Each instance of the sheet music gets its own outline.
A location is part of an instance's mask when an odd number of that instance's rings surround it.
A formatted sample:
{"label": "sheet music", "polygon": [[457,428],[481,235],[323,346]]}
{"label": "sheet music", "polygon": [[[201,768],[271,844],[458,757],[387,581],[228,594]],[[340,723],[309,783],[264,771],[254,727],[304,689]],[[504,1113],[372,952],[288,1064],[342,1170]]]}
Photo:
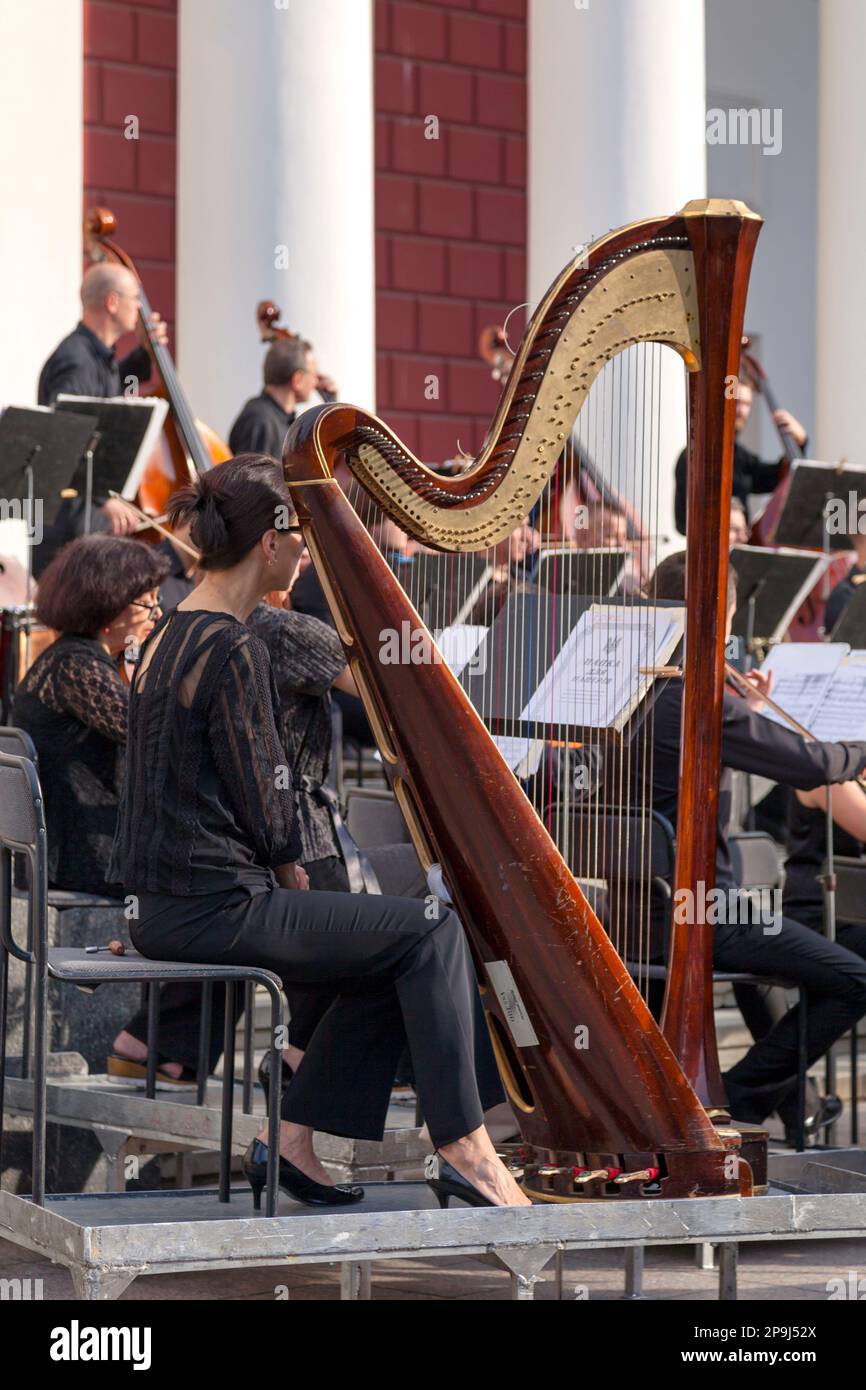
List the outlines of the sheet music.
{"label": "sheet music", "polygon": [[534,775],[539,765],[544,746],[543,740],[530,738],[503,736],[494,736],[494,741],[511,769],[520,780]]}
{"label": "sheet music", "polygon": [[435,635],[435,641],[443,657],[457,677],[470,664],[478,651],[488,630],[486,626],[480,626],[459,624],[443,629]]}
{"label": "sheet music", "polygon": [[[775,646],[760,669],[765,673],[772,672],[773,678],[770,689],[770,697],[804,727],[813,733],[818,710],[840,665],[850,650],[845,643],[787,643]],[[788,728],[787,721],[766,706],[760,713],[765,717]]]}
{"label": "sheet music", "polygon": [[839,741],[859,739],[866,739],[866,665],[863,661],[851,663],[846,661],[833,676],[812,724],[808,726],[816,739],[824,741]]}
{"label": "sheet music", "polygon": [[620,729],[654,683],[653,669],[668,662],[684,632],[685,609],[647,606],[595,605],[583,614],[520,716],[525,721],[586,727]]}

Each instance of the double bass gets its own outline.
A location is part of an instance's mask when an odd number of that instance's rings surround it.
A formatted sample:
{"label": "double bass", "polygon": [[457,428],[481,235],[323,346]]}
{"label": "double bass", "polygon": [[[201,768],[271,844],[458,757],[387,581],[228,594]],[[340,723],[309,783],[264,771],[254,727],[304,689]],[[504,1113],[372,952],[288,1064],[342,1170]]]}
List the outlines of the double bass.
{"label": "double bass", "polygon": [[[106,208],[96,207],[87,212],[84,229],[85,243],[93,260],[109,259],[129,270],[138,279],[140,299],[139,315],[159,383],[154,393],[167,399],[169,406],[159,450],[146,468],[137,496],[139,508],[153,518],[163,518],[169,498],[199,474],[231,457],[231,451],[212,429],[195,418],[182,388],[173,359],[167,347],[156,340],[150,320],[152,311],[133,259],[113,240],[117,227],[115,215]],[[139,531],[153,530],[142,523]]]}
{"label": "double bass", "polygon": [[[546,758],[591,750],[612,764],[604,795],[621,794],[615,812],[592,791],[576,809],[590,821],[586,841],[565,843],[554,817],[535,809],[492,722],[482,719],[462,672],[452,670],[334,473],[345,464],[357,489],[419,543],[469,561],[502,543],[547,494],[577,414],[625,349],[677,352],[688,381],[688,509],[695,528],[688,545],[679,813],[672,890],[696,896],[715,881],[734,412],[724,381],[737,371],[748,277],[761,219],[739,202],[700,200],[672,215],[637,223],[605,236],[558,276],[531,317],[479,456],[454,478],[420,464],[385,422],[351,405],[330,405],[304,412],[288,434],[283,460],[286,480],[388,774],[422,864],[458,912],[472,947],[499,1069],[522,1132],[525,1189],[545,1201],[612,1200],[749,1194],[760,1180],[727,1113],[713,1026],[712,922],[673,923],[663,1020],[657,1024],[637,984],[641,965],[616,947],[616,876],[629,877],[628,859],[647,864],[641,832],[627,838],[647,797],[646,753],[653,750],[652,692],[668,672],[635,651],[636,694],[620,721],[592,712],[597,677],[622,649],[613,628],[622,622],[643,633],[669,619],[637,597],[590,603],[564,585],[552,597],[518,596],[534,619],[510,624],[517,640],[491,675],[514,734],[543,743]],[[569,667],[561,694],[533,684],[571,644],[587,614],[603,635],[586,666]],[[610,891],[605,907],[576,850],[603,846],[613,837],[604,870]],[[393,662],[383,656],[383,633],[411,636],[411,658]],[[641,894],[625,902],[632,928],[641,927]]]}
{"label": "double bass", "polygon": [[[741,348],[740,375],[744,375],[754,390],[764,401],[773,421],[783,452],[779,480],[768,503],[751,528],[750,545],[772,546],[775,529],[789,490],[791,465],[795,460],[804,456],[804,450],[779,424],[775,418],[779,408],[766,369],[754,352],[750,337],[744,333]],[[811,642],[819,640],[822,631],[827,592],[844,578],[848,567],[846,555],[836,555],[826,573],[804,600],[791,622],[789,632],[790,640]]]}

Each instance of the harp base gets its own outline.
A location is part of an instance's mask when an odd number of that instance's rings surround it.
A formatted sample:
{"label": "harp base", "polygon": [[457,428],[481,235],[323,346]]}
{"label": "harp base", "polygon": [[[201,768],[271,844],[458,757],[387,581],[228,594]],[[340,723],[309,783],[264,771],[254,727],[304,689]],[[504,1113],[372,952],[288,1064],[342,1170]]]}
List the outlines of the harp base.
{"label": "harp base", "polygon": [[502,1155],[515,1172],[521,1170],[522,1187],[533,1199],[546,1202],[625,1201],[721,1196],[751,1196],[767,1189],[767,1133],[756,1126],[744,1126],[743,1131],[726,1126],[717,1130],[723,1149],[669,1153],[571,1153],[518,1144]]}

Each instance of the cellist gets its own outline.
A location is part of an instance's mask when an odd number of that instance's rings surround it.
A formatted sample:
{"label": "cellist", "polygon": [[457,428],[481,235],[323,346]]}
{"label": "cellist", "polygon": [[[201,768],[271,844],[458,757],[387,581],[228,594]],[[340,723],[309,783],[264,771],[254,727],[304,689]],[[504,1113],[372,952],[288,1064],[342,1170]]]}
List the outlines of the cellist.
{"label": "cellist", "polygon": [[[81,285],[82,318],[78,325],[53,351],[42,368],[38,386],[38,404],[51,406],[60,394],[108,398],[121,395],[130,377],[143,384],[153,373],[148,351],[142,344],[118,362],[114,348],[121,337],[137,327],[140,305],[140,286],[135,276],[121,264],[101,263],[87,269]],[[46,529],[45,539],[34,553],[34,573],[38,576],[61,544],[84,531],[84,508],[83,499],[65,499],[53,526]],[[92,529],[125,536],[138,529],[138,514],[119,498],[96,498]],[[158,343],[167,343],[166,324],[155,312],[150,321],[152,334]]]}

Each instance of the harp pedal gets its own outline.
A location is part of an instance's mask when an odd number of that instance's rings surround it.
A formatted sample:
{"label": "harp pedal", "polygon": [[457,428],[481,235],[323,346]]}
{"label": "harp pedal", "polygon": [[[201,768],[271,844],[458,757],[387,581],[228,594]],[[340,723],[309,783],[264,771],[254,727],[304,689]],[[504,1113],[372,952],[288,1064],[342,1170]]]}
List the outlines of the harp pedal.
{"label": "harp pedal", "polygon": [[615,1178],[620,1171],[614,1168],[594,1169],[573,1169],[574,1185],[580,1185],[601,1180],[608,1181]]}
{"label": "harp pedal", "polygon": [[650,1167],[645,1169],[631,1172],[622,1173],[613,1180],[615,1184],[620,1185],[626,1184],[632,1182],[648,1182],[656,1180],[660,1174],[660,1169],[656,1167]]}

